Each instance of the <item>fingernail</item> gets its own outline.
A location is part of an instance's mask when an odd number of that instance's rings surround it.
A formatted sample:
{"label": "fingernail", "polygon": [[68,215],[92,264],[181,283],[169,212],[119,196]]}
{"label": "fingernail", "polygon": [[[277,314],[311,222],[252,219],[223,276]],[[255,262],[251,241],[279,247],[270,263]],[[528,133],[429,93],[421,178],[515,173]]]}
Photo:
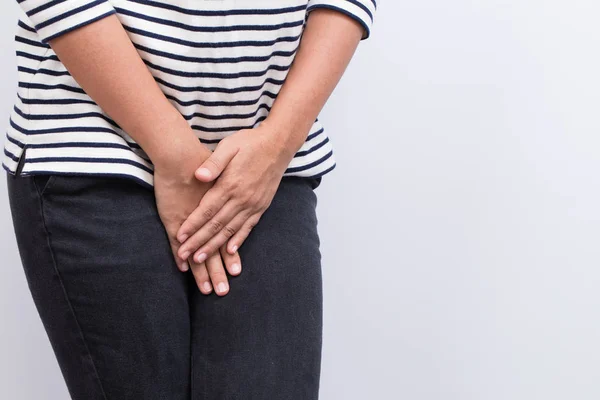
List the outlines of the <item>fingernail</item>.
{"label": "fingernail", "polygon": [[212,285],[208,282],[206,282],[203,284],[203,288],[207,293],[211,291],[212,289]]}
{"label": "fingernail", "polygon": [[231,271],[234,273],[239,273],[241,269],[240,265],[237,263],[233,263],[231,267]]}
{"label": "fingernail", "polygon": [[217,289],[219,293],[224,293],[226,291],[226,287],[225,283],[222,282],[218,284]]}
{"label": "fingernail", "polygon": [[189,257],[190,253],[189,251],[185,251],[182,255],[181,258],[183,259],[187,259]]}
{"label": "fingernail", "polygon": [[196,259],[198,263],[204,262],[205,261],[207,257],[206,253],[200,253],[197,257],[197,259]]}
{"label": "fingernail", "polygon": [[187,233],[179,236],[178,241],[181,243],[185,242],[185,241],[188,237]]}
{"label": "fingernail", "polygon": [[231,252],[234,253],[237,251],[238,247],[239,246],[235,245],[231,248]]}
{"label": "fingernail", "polygon": [[180,267],[183,272],[185,272],[189,270],[189,266],[187,262],[183,262]]}
{"label": "fingernail", "polygon": [[198,174],[204,177],[210,177],[211,173],[210,172],[207,168],[199,168],[197,172]]}

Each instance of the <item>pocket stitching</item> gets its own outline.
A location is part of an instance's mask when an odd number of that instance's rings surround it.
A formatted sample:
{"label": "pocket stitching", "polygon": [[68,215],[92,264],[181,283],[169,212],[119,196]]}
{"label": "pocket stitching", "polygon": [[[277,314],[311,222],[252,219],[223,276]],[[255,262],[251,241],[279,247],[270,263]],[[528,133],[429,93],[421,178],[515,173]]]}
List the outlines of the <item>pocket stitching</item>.
{"label": "pocket stitching", "polygon": [[40,190],[40,188],[36,181],[36,177],[38,177],[41,175],[33,175],[34,184],[39,195],[42,196],[45,194],[48,189],[52,184],[56,178],[56,175],[50,175],[43,187]]}

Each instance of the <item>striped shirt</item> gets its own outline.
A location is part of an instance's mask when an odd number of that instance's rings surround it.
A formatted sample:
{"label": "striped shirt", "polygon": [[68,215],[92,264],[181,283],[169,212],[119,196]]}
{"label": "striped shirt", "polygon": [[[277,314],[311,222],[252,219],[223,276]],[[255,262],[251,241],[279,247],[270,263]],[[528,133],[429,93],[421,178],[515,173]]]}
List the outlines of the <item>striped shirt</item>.
{"label": "striped shirt", "polygon": [[[53,38],[107,16],[116,14],[141,57],[166,97],[186,119],[201,142],[212,151],[221,139],[241,129],[256,127],[266,118],[290,68],[298,47],[308,13],[317,8],[333,9],[352,17],[364,27],[363,41],[369,36],[376,7],[376,0],[58,0],[18,0],[20,12],[15,40],[18,71],[18,91],[8,123],[2,165],[10,173],[23,175],[42,174],[95,174],[127,177],[149,187],[153,186],[153,164],[142,148],[85,93],[57,57],[47,42]],[[316,119],[303,144],[287,167],[284,176],[319,177],[336,167],[331,143],[320,121]]]}

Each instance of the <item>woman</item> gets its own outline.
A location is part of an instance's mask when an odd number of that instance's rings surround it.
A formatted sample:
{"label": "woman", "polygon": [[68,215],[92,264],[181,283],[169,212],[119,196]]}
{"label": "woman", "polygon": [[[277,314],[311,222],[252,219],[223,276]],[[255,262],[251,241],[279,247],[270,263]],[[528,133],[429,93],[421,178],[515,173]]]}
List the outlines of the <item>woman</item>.
{"label": "woman", "polygon": [[73,399],[317,399],[321,354],[322,310],[320,259],[314,190],[335,164],[331,146],[317,116],[342,75],[360,40],[368,37],[376,5],[374,0],[176,0],[18,0],[22,12],[16,37],[19,74],[18,96],[10,118],[3,162],[7,175],[10,203],[19,250],[31,292]]}

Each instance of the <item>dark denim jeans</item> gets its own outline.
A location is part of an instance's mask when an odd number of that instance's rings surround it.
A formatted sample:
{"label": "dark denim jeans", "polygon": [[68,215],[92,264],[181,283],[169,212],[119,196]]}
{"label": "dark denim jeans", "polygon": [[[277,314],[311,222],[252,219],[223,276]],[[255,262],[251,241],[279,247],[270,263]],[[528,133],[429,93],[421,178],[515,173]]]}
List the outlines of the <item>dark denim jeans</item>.
{"label": "dark denim jeans", "polygon": [[243,271],[240,276],[231,278],[231,291],[226,297],[200,294],[191,274],[178,271],[173,260],[165,231],[158,215],[153,191],[127,179],[114,177],[54,175],[18,176],[7,174],[10,203],[19,250],[30,290],[72,397],[76,400],[181,400],[186,399],[220,400],[312,400],[318,398],[322,336],[322,286],[315,190],[321,179],[284,177],[271,205],[240,249]]}

